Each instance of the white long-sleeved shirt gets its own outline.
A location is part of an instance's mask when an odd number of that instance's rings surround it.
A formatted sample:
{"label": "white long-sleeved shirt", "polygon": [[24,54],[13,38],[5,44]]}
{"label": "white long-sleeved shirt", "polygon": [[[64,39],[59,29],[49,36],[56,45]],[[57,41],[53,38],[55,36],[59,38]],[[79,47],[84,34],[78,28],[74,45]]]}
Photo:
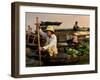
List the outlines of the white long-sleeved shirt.
{"label": "white long-sleeved shirt", "polygon": [[55,34],[52,34],[51,37],[48,37],[47,33],[43,32],[40,28],[40,33],[43,37],[47,39],[46,46],[42,47],[46,50],[50,48],[56,49],[55,50],[55,52],[53,53],[57,54],[58,53],[57,50],[57,38]]}

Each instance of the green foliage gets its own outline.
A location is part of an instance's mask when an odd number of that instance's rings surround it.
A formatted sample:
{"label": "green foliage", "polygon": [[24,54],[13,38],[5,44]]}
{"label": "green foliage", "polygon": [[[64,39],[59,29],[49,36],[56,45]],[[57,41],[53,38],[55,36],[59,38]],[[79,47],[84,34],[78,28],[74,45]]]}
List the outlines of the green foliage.
{"label": "green foliage", "polygon": [[89,40],[88,39],[83,41],[82,41],[79,43],[75,49],[70,47],[71,48],[66,48],[66,53],[73,56],[81,56],[85,54],[87,54],[88,56],[89,52]]}
{"label": "green foliage", "polygon": [[85,41],[80,43],[77,48],[77,49],[80,53],[80,55],[89,54],[89,40],[88,39],[86,40]]}
{"label": "green foliage", "polygon": [[79,54],[78,50],[71,48],[67,48],[66,50],[67,52],[66,53],[70,55],[74,56]]}

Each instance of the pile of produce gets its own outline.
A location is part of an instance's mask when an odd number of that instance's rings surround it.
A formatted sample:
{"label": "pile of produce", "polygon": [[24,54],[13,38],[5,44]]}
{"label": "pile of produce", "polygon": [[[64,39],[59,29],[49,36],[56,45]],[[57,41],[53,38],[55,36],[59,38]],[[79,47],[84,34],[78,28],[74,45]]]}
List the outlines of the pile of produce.
{"label": "pile of produce", "polygon": [[78,44],[76,48],[72,48],[70,47],[65,49],[65,53],[70,55],[74,57],[83,56],[84,54],[88,55],[89,53],[89,40],[88,39],[84,41],[83,41]]}

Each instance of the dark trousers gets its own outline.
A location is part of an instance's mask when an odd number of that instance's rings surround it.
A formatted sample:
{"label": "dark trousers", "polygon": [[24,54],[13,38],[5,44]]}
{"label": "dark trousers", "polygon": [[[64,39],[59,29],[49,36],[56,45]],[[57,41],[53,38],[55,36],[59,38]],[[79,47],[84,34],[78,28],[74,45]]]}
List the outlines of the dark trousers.
{"label": "dark trousers", "polygon": [[50,63],[50,59],[51,59],[48,51],[46,50],[41,52],[42,60],[45,64],[49,64]]}

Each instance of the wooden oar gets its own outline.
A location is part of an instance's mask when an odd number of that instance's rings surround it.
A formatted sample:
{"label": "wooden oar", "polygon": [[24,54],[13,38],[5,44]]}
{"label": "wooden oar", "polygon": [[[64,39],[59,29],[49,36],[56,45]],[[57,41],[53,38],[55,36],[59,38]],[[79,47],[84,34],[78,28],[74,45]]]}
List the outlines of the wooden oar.
{"label": "wooden oar", "polygon": [[40,48],[40,28],[39,30],[40,25],[38,19],[38,17],[36,17],[36,26],[38,30],[37,32],[38,36],[38,43],[39,55],[40,67],[41,65],[41,52],[39,48]]}

